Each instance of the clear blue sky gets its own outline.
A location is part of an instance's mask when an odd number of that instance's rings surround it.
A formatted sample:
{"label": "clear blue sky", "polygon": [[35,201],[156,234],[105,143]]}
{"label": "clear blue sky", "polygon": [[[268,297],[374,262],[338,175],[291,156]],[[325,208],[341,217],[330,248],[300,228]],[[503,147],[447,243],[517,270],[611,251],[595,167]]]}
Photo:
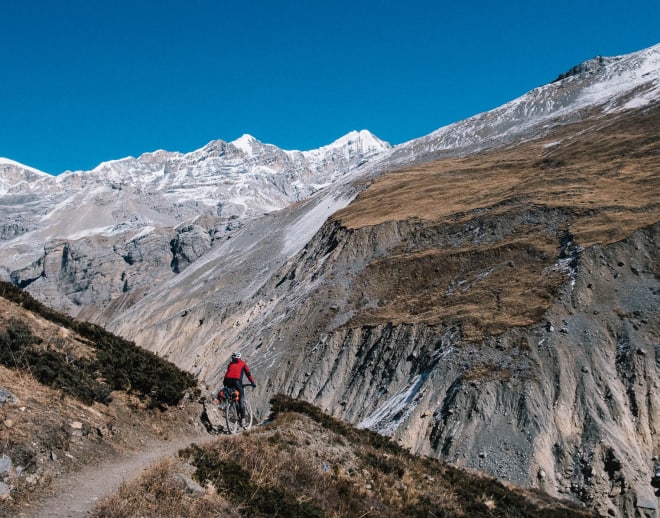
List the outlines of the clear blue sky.
{"label": "clear blue sky", "polygon": [[569,68],[596,55],[612,56],[640,50],[660,42],[660,1],[601,1],[557,0],[550,2],[510,1],[335,1],[111,0],[0,0],[0,155],[56,175],[66,170],[90,170],[101,162],[160,149],[189,152],[217,138],[230,141],[246,133],[286,149],[309,150],[325,145],[353,129],[367,129],[393,145],[419,137],[447,124],[496,107],[550,81]]}

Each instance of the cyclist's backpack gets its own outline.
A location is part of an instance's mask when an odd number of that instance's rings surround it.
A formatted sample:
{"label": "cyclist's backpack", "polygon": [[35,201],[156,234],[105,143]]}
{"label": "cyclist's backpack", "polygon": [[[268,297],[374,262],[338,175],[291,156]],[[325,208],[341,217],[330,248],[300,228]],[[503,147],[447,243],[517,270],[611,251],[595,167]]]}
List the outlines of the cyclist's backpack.
{"label": "cyclist's backpack", "polygon": [[240,398],[240,393],[237,389],[233,389],[228,387],[223,387],[218,391],[217,399],[222,400],[226,397],[227,398],[231,398],[233,401],[238,402]]}

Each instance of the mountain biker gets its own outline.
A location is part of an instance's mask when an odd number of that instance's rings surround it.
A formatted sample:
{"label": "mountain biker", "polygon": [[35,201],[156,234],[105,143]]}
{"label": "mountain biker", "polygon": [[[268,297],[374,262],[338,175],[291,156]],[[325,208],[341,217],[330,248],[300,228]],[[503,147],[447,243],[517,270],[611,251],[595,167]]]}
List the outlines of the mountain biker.
{"label": "mountain biker", "polygon": [[244,387],[242,382],[243,374],[247,376],[253,387],[256,387],[254,379],[246,362],[242,360],[240,352],[233,352],[231,356],[231,360],[228,366],[224,379],[224,386],[234,388],[239,391],[239,416],[242,422],[245,414],[244,399]]}

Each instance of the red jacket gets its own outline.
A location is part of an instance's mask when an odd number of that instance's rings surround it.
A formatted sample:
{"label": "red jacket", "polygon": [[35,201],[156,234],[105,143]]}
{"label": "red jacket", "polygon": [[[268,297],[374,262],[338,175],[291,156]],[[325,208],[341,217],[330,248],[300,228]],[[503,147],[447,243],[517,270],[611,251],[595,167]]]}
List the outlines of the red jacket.
{"label": "red jacket", "polygon": [[225,376],[226,379],[234,379],[238,380],[242,382],[242,377],[244,372],[246,374],[250,382],[254,384],[254,380],[252,376],[249,368],[247,364],[241,359],[236,359],[231,361],[227,369]]}

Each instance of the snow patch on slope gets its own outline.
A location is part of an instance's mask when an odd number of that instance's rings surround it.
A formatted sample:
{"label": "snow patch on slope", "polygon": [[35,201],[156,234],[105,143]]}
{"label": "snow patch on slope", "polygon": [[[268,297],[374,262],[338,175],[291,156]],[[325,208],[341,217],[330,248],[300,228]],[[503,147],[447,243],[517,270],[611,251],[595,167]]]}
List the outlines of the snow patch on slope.
{"label": "snow patch on slope", "polygon": [[405,421],[414,410],[416,406],[416,398],[426,378],[424,375],[417,375],[409,386],[393,396],[382,405],[374,412],[357,425],[357,427],[363,429],[367,428],[386,436],[391,436],[397,429],[401,423]]}
{"label": "snow patch on slope", "polygon": [[313,208],[301,216],[295,224],[291,225],[284,244],[285,254],[289,255],[298,251],[307,243],[330,216],[339,210],[347,206],[354,196],[336,196],[333,192],[328,192]]}
{"label": "snow patch on slope", "polygon": [[[601,98],[601,102],[606,102],[620,92],[631,91],[633,97],[621,106],[614,104],[606,106],[606,112],[615,112],[642,107],[660,98],[660,44],[644,51],[626,56],[629,67],[617,75],[613,75],[609,80],[601,85],[596,83],[585,91],[585,99],[589,99],[589,95],[596,99]],[[618,62],[610,67],[616,72]]]}

